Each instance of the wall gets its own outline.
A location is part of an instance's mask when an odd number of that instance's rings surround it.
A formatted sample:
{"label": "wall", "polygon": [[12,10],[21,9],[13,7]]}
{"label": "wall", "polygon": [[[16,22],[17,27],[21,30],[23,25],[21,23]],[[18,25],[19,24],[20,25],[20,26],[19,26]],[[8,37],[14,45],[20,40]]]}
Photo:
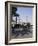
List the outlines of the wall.
{"label": "wall", "polygon": [[[7,0],[0,0],[0,46],[3,45],[3,46],[6,46],[4,45],[5,42],[4,41],[5,41],[5,1],[7,1]],[[38,3],[38,0],[13,0],[13,1],[19,1],[19,2],[22,1],[22,2],[35,2],[35,3]],[[37,43],[34,44],[34,43],[31,43],[31,44],[22,44],[22,45],[20,45],[20,46],[23,46],[24,45],[24,46],[35,46],[38,45]],[[19,46],[19,45],[16,45],[16,46]],[[38,12],[38,9],[37,9]],[[38,23],[38,22],[37,22]],[[37,28],[38,29],[38,28]],[[38,31],[38,30],[37,31]],[[37,32],[38,33],[38,32]]]}
{"label": "wall", "polygon": [[38,41],[38,3],[37,5],[37,43]]}

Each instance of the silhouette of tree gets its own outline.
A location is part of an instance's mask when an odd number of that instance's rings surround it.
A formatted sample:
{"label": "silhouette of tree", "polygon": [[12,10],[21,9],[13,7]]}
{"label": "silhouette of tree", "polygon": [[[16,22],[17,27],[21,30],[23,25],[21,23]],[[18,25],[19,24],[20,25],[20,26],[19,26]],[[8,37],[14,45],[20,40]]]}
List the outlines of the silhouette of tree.
{"label": "silhouette of tree", "polygon": [[17,8],[16,7],[12,7],[12,15],[15,14],[16,14]]}
{"label": "silhouette of tree", "polygon": [[19,14],[16,13],[17,9],[16,7],[12,7],[12,16],[13,14],[16,18],[16,25],[17,23],[17,17],[19,17]]}
{"label": "silhouette of tree", "polygon": [[28,29],[31,25],[30,23],[27,23],[27,24]]}

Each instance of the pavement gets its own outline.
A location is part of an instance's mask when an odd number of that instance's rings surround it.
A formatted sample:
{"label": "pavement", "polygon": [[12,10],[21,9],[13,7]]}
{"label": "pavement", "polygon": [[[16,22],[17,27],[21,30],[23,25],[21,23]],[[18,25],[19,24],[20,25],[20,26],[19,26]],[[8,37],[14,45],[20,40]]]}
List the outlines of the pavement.
{"label": "pavement", "polygon": [[15,38],[13,39],[18,38],[31,38],[32,36],[32,31],[34,30],[30,29],[26,29],[21,31],[20,30],[18,31],[14,31],[16,30],[12,31],[12,35],[11,38]]}

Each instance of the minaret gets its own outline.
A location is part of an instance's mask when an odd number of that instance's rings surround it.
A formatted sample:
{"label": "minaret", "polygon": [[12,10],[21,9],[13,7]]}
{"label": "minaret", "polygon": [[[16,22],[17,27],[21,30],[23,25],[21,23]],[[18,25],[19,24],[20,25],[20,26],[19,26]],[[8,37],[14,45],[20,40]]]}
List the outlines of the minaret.
{"label": "minaret", "polygon": [[19,25],[20,23],[20,16],[19,18]]}
{"label": "minaret", "polygon": [[28,21],[28,16],[26,16],[26,24]]}

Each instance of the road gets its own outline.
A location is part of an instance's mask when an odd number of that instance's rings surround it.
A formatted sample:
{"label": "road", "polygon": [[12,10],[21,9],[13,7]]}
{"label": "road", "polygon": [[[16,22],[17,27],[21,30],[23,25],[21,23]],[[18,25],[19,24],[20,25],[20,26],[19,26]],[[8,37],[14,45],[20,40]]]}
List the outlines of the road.
{"label": "road", "polygon": [[32,36],[32,29],[25,29],[21,31],[20,30],[18,31],[14,30],[12,33],[11,39],[12,38],[31,38]]}

